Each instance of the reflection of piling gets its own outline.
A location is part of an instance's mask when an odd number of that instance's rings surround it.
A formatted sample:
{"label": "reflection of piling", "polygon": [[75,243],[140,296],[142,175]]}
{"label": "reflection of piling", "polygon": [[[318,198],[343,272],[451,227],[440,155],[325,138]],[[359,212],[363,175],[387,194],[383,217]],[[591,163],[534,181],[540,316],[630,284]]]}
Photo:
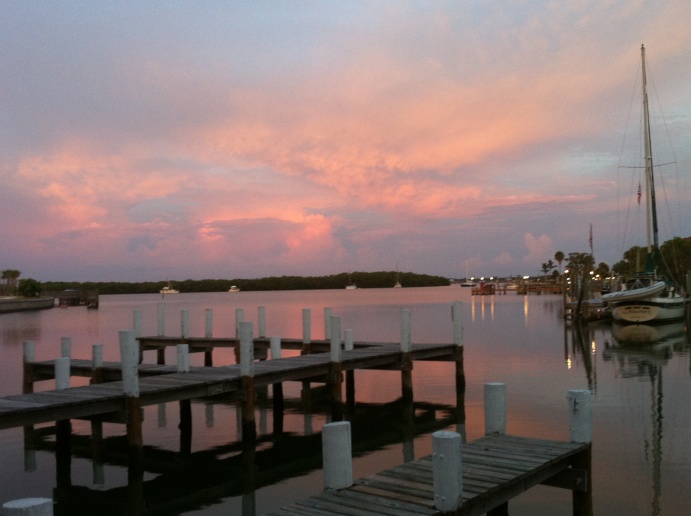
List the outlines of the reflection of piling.
{"label": "reflection of piling", "polygon": [[414,422],[413,387],[412,374],[413,364],[411,354],[412,345],[411,336],[411,315],[409,309],[401,309],[400,313],[401,319],[401,336],[400,343],[402,370],[401,371],[401,386],[402,394],[401,398],[403,430],[403,457],[405,463],[414,460]]}
{"label": "reflection of piling", "polygon": [[[284,404],[283,386],[282,382],[277,382],[272,385],[273,419],[273,432],[274,436],[280,436],[283,432]],[[271,360],[280,359],[282,355],[281,344],[281,340],[279,336],[272,336],[270,342]]]}
{"label": "reflection of piling", "polygon": [[[68,419],[56,421],[56,474],[57,472],[56,485],[58,490],[71,486],[71,421]],[[68,355],[55,360],[55,378],[56,390],[62,390],[69,389],[70,385],[70,365],[71,359],[69,355],[70,348],[63,345],[63,353]],[[63,339],[63,344],[69,340]]]}
{"label": "reflection of piling", "polygon": [[[567,397],[569,408],[569,426],[571,442],[582,443],[592,443],[592,396],[590,390],[569,390]],[[585,472],[585,477],[582,481],[579,489],[572,490],[573,516],[592,516],[593,512],[592,495],[592,445],[589,445],[586,450],[574,456],[571,467]]]}

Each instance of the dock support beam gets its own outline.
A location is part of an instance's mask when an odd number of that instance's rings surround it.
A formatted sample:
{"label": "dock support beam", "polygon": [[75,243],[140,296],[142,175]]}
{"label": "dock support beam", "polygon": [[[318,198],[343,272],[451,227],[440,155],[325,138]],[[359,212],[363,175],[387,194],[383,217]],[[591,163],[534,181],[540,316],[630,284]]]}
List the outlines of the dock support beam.
{"label": "dock support beam", "polygon": [[464,370],[464,348],[463,331],[460,302],[454,302],[452,305],[452,315],[453,335],[454,343],[456,347],[455,356],[455,377],[456,399],[456,419],[457,431],[461,436],[462,442],[466,442],[466,432],[465,425],[466,421],[465,408],[465,402],[466,380]]}
{"label": "dock support beam", "polygon": [[[205,311],[205,338],[212,338],[213,334],[213,310],[207,308]],[[213,367],[213,357],[212,355],[213,347],[210,346],[204,353],[204,367]]]}

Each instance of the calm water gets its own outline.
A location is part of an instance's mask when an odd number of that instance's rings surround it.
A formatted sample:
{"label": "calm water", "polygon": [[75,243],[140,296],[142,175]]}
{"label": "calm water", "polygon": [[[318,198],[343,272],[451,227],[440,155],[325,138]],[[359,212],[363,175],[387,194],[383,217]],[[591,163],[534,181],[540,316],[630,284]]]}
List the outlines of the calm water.
{"label": "calm water", "polygon": [[[37,312],[0,315],[0,396],[20,393],[22,341],[35,340],[37,360],[59,357],[61,337],[72,337],[75,358],[90,358],[92,343],[103,343],[105,360],[118,360],[118,330],[132,328],[133,310],[141,310],[144,334],[157,334],[157,304],[166,304],[166,334],[180,335],[180,311],[189,309],[191,336],[203,336],[205,308],[214,309],[213,336],[233,336],[236,308],[243,308],[245,320],[257,323],[257,306],[266,306],[267,334],[301,338],[303,308],[312,308],[313,338],[323,338],[323,307],[342,317],[342,328],[352,328],[356,341],[397,341],[400,336],[400,307],[411,309],[414,343],[452,342],[451,302],[463,302],[465,344],[467,439],[472,440],[483,434],[482,388],[485,382],[498,381],[508,384],[508,433],[568,440],[567,389],[590,388],[594,393],[594,513],[604,515],[685,515],[691,503],[691,353],[685,326],[621,328],[602,323],[577,331],[562,322],[559,296],[517,296],[471,297],[468,288],[444,287],[437,288],[253,293],[179,294],[162,299],[159,295],[102,296],[100,310],[91,311],[78,307]],[[193,403],[192,454],[181,457],[177,403],[144,408],[145,467],[144,492],[148,502],[168,514],[260,514],[316,493],[322,488],[319,430],[328,419],[329,403],[318,388],[313,388],[311,414],[305,414],[300,403],[300,384],[287,384],[283,435],[274,436],[270,394],[259,392],[257,423],[259,443],[256,450],[257,486],[253,494],[242,496],[242,462],[237,407],[233,398]],[[0,503],[18,498],[70,493],[80,502],[110,508],[127,495],[128,473],[123,457],[123,425],[104,424],[103,469],[96,471],[89,446],[90,423],[73,421],[72,430],[76,437],[70,473],[58,475],[51,432],[40,438],[35,455],[25,454],[22,429],[0,430]],[[356,478],[400,464],[412,451],[404,446],[397,401],[400,396],[400,372],[356,372],[356,409],[352,417]],[[417,457],[431,453],[431,432],[443,428],[456,430],[449,412],[455,402],[453,363],[415,363],[413,380],[417,414],[412,453]],[[571,514],[571,492],[540,486],[509,503],[511,514]],[[234,362],[231,351],[214,351],[215,366]],[[80,510],[76,502],[65,502],[57,507],[63,515]],[[192,365],[203,365],[202,354],[192,355]],[[169,349],[166,363],[174,363],[174,349]],[[156,354],[149,351],[144,360],[153,363]],[[36,389],[53,389],[47,381]]]}

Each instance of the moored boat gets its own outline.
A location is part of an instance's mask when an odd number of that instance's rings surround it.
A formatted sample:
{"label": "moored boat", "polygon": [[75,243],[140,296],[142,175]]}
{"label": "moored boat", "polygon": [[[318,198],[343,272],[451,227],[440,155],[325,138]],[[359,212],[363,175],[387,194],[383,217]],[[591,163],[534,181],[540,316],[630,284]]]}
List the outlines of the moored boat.
{"label": "moored boat", "polygon": [[[645,47],[641,45],[644,135],[646,211],[647,233],[647,256],[645,272],[627,280],[622,285],[622,289],[602,296],[603,301],[609,305],[613,320],[629,323],[640,323],[644,322],[659,323],[682,319],[685,315],[686,300],[674,286],[658,276],[654,255],[659,254],[657,217],[655,195],[655,187],[647,88]],[[639,185],[639,200],[641,194]]]}

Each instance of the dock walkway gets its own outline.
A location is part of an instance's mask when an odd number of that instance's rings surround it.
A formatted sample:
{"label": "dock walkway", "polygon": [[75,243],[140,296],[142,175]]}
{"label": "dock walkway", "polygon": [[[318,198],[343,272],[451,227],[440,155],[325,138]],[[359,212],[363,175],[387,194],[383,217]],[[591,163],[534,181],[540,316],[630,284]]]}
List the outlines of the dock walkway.
{"label": "dock walkway", "polygon": [[[534,486],[542,483],[584,492],[587,484],[584,470],[574,466],[582,455],[590,453],[590,444],[554,441],[495,434],[462,445],[463,491],[463,505],[451,515],[470,516],[485,514],[506,514],[505,505],[512,498]],[[294,503],[268,514],[272,516],[316,516],[330,514],[362,516],[369,515],[428,516],[445,514],[434,507],[433,464],[431,455],[355,481],[351,487],[338,490],[328,490],[302,501]]]}
{"label": "dock walkway", "polygon": [[[98,416],[127,409],[121,380],[65,389],[13,395],[0,398],[0,429],[10,428],[62,420]],[[176,372],[175,366],[155,365],[140,365],[139,398],[142,406],[168,402],[193,399],[241,391],[243,387],[240,364],[217,367],[191,367],[189,372]],[[332,367],[329,353],[316,353],[307,355],[254,362],[254,386],[261,386],[290,381],[304,381],[329,375]],[[359,369],[383,369],[400,370],[406,367],[406,359],[397,344],[381,344],[342,351],[341,366],[343,371]],[[417,360],[453,361],[458,347],[454,344],[420,344],[411,346],[410,359]],[[33,380],[47,379],[51,376],[52,362],[36,363],[36,375]],[[72,361],[71,374],[86,376],[89,372],[89,361]],[[104,376],[118,374],[119,363],[108,363],[103,366]]]}

